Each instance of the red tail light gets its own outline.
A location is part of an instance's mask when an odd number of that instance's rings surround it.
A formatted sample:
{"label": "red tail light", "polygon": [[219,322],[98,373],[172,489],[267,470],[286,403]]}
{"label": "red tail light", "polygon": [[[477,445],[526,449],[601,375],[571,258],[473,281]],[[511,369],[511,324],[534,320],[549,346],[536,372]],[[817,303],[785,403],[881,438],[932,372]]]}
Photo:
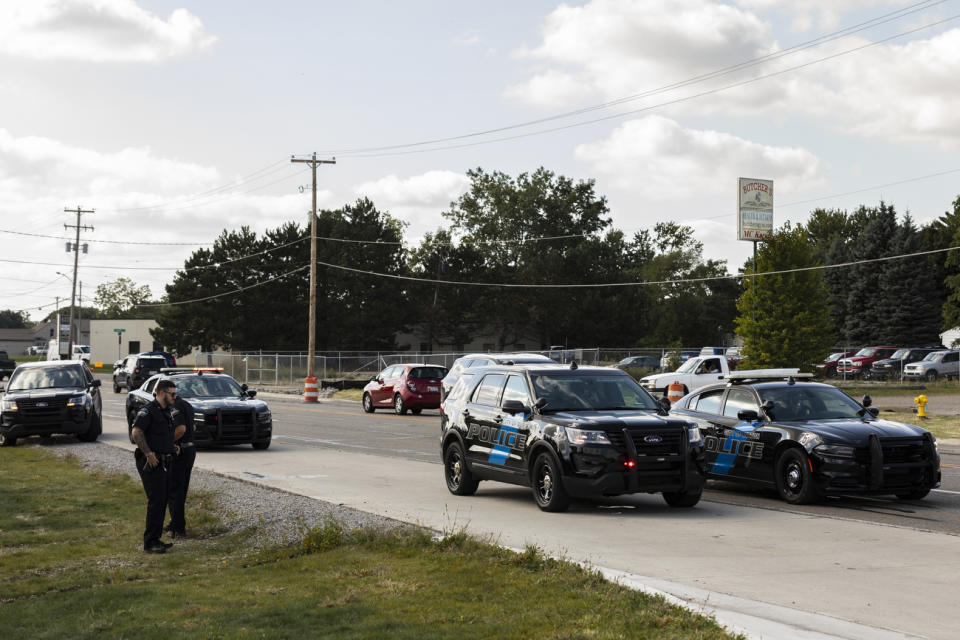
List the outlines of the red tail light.
{"label": "red tail light", "polygon": [[416,392],[417,391],[417,387],[415,382],[411,381],[407,381],[406,384],[407,388],[412,392]]}
{"label": "red tail light", "polygon": [[632,460],[628,460],[624,462],[624,466],[629,469],[630,469],[634,468],[636,463]]}

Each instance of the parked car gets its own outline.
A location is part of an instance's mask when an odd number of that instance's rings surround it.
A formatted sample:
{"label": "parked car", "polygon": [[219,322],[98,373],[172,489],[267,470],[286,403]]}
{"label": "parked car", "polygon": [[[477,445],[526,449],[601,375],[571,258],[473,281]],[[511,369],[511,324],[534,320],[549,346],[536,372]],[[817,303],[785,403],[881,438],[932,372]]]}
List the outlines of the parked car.
{"label": "parked car", "polygon": [[468,386],[459,383],[445,400],[441,450],[446,486],[453,495],[473,496],[482,481],[495,481],[530,487],[539,509],[554,512],[566,510],[572,497],[586,498],[636,493],[660,493],[670,507],[691,508],[699,502],[704,482],[702,439],[698,430],[686,420],[667,418],[668,400],[656,401],[626,372],[608,367],[586,367],[539,364],[493,365],[469,371],[474,374]]}
{"label": "parked car", "polygon": [[440,389],[442,381],[448,370],[443,366],[420,363],[391,365],[372,378],[363,389],[362,407],[365,412],[372,413],[378,408],[392,408],[399,415],[405,414],[409,411],[415,415],[420,414],[423,409],[438,409],[441,402]]}
{"label": "parked car", "polygon": [[162,357],[165,362],[165,366],[169,368],[177,367],[176,358],[172,353],[161,351],[153,351],[149,352],[145,352],[139,355],[143,356]]}
{"label": "parked car", "polygon": [[15,370],[0,401],[0,446],[14,446],[19,438],[33,435],[74,434],[80,441],[89,442],[96,440],[102,432],[102,405],[100,392],[101,380],[96,380],[84,361],[40,361],[20,364]]}
{"label": "parked car", "polygon": [[849,356],[853,355],[853,352],[845,351],[831,353],[823,362],[814,365],[816,376],[823,378],[828,378],[837,375],[837,367],[840,360]]}
{"label": "parked car", "polygon": [[186,368],[179,370],[167,370],[146,380],[141,387],[133,390],[127,396],[125,407],[129,431],[137,412],[153,400],[153,393],[158,382],[163,379],[170,379],[176,383],[178,396],[190,403],[194,410],[194,440],[197,446],[249,444],[256,450],[266,450],[270,446],[272,438],[272,414],[266,402],[255,398],[257,392],[244,384],[239,384],[229,375],[222,373],[222,369]]}
{"label": "parked car", "polygon": [[618,362],[615,366],[621,369],[635,368],[642,369],[646,369],[657,372],[660,368],[660,360],[654,357],[645,355],[640,356],[633,356],[625,358]]}
{"label": "parked car", "polygon": [[113,374],[113,391],[118,394],[123,387],[130,391],[139,387],[151,376],[159,373],[162,368],[167,367],[165,359],[160,356],[141,353],[127,356],[122,362],[119,368],[115,368]]}
{"label": "parked car", "polygon": [[557,363],[553,359],[544,355],[532,353],[513,353],[485,354],[477,353],[463,356],[455,361],[442,381],[441,390],[441,399],[445,398],[463,371],[467,369],[486,366],[510,364]]}
{"label": "parked car", "polygon": [[940,350],[929,353],[923,360],[906,365],[904,369],[904,377],[912,379],[924,379],[928,381],[934,381],[941,377],[949,379],[957,377],[960,373],[960,351],[954,350]]}
{"label": "parked car", "polygon": [[897,351],[897,347],[891,346],[872,346],[863,348],[858,351],[852,356],[842,358],[837,365],[837,374],[843,376],[859,376],[865,371],[869,371],[874,361],[890,358],[893,353]]}
{"label": "parked car", "polygon": [[920,361],[930,353],[943,349],[943,347],[922,347],[920,348],[906,348],[898,349],[890,358],[876,361],[871,366],[869,370],[863,372],[864,379],[874,379],[881,380],[902,378],[904,374],[904,369],[907,364]]}
{"label": "parked car", "polygon": [[0,351],[0,380],[11,376],[18,365],[14,360],[10,359],[6,351]]}
{"label": "parked car", "polygon": [[903,499],[921,499],[941,483],[940,460],[933,434],[917,426],[879,419],[868,395],[859,403],[832,385],[801,380],[813,374],[785,374],[759,370],[730,373],[725,383],[708,386],[677,401],[670,415],[696,423],[704,437],[708,478],[737,481],[765,488],[775,488],[783,499],[792,504],[810,503],[828,494],[892,494]]}
{"label": "parked car", "polygon": [[[701,352],[689,350],[682,350],[679,355],[679,361],[681,365],[689,359],[699,356]],[[660,358],[660,368],[663,372],[669,370],[670,366],[670,356],[673,355],[672,352],[667,352]]]}

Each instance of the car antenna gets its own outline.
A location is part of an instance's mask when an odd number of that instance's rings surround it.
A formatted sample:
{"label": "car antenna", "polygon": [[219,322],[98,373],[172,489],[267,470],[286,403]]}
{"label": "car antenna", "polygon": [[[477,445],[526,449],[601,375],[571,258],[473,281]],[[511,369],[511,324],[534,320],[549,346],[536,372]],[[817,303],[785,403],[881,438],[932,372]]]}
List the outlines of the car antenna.
{"label": "car antenna", "polygon": [[574,370],[578,369],[578,366],[575,360],[571,360],[571,362],[569,368],[570,370]]}

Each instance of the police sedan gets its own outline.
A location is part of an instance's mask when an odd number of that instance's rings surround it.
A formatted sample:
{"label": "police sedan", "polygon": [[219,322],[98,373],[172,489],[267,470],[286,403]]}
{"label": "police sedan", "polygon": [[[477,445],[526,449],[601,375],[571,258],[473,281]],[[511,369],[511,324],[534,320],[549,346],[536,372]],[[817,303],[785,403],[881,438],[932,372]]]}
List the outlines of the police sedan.
{"label": "police sedan", "polygon": [[138,410],[153,400],[153,392],[159,380],[168,378],[176,383],[178,396],[190,403],[195,413],[195,441],[198,446],[216,445],[251,444],[254,449],[265,450],[270,446],[272,434],[272,414],[266,402],[255,399],[256,391],[248,388],[246,384],[239,384],[230,376],[222,373],[222,369],[186,368],[165,368],[128,394],[126,402],[126,413],[129,427]]}
{"label": "police sedan", "polygon": [[892,494],[903,499],[921,499],[941,483],[940,460],[935,439],[928,431],[916,426],[880,419],[868,395],[860,403],[833,386],[804,380],[813,374],[791,374],[791,370],[758,370],[730,373],[723,384],[710,385],[680,399],[670,412],[673,416],[695,422],[703,435],[709,478],[731,480],[776,489],[784,500],[792,504],[809,503],[829,494]]}

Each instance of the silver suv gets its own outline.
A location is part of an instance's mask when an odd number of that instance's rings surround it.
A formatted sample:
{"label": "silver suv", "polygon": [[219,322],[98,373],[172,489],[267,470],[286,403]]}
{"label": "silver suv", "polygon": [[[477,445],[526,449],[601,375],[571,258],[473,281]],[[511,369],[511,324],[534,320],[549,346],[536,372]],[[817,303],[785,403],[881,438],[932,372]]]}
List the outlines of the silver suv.
{"label": "silver suv", "polygon": [[912,379],[924,379],[928,381],[934,381],[941,377],[946,377],[948,380],[960,376],[960,351],[954,350],[941,350],[929,353],[923,360],[906,365],[904,369],[904,377]]}

